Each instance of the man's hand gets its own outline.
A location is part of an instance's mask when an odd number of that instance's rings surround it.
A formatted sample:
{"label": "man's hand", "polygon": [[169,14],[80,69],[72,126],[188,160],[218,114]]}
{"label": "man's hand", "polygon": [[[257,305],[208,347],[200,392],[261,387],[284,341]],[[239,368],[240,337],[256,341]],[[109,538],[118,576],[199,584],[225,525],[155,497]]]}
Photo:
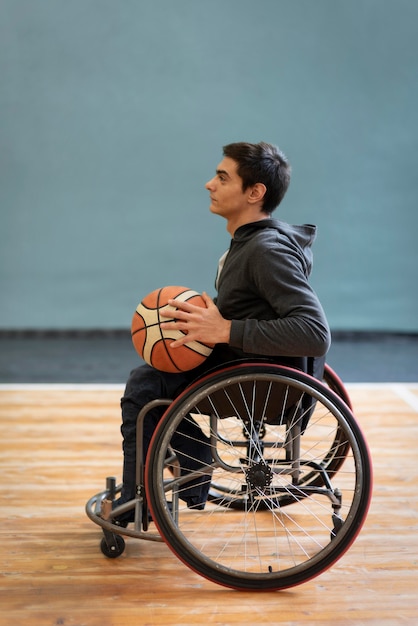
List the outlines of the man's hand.
{"label": "man's hand", "polygon": [[176,310],[161,314],[165,317],[174,318],[175,322],[165,322],[161,324],[161,329],[174,329],[183,331],[186,336],[173,342],[170,347],[175,348],[192,341],[198,341],[208,345],[214,345],[217,343],[228,343],[230,338],[230,332],[231,322],[223,318],[213,300],[203,291],[202,296],[207,308],[200,307],[187,302],[182,302],[174,299],[167,302],[171,306],[176,307]]}

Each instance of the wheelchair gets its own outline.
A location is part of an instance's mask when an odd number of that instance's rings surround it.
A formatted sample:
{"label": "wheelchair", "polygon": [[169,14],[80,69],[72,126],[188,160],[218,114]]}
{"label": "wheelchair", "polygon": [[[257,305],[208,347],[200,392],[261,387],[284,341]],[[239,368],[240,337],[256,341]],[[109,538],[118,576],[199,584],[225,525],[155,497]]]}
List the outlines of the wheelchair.
{"label": "wheelchair", "polygon": [[[154,541],[164,541],[177,557],[194,571],[212,582],[237,590],[280,590],[304,583],[328,569],[347,551],[359,533],[367,515],[372,489],[372,464],[366,440],[352,412],[350,400],[342,382],[329,366],[325,366],[323,382],[295,369],[271,363],[255,361],[228,365],[208,373],[190,385],[176,399],[158,399],[149,403],[139,412],[137,424],[137,491],[135,499],[114,508],[114,501],[121,488],[113,477],[107,477],[105,490],[93,496],[86,504],[87,516],[102,528],[101,550],[106,557],[115,558],[123,553],[125,542],[122,535]],[[157,405],[167,408],[154,433],[145,462],[142,457],[142,424],[146,413]],[[179,431],[190,433],[190,449],[196,449],[193,432],[201,432],[209,453],[207,462],[198,461],[177,445]],[[195,484],[206,485],[207,499],[191,505],[186,496]],[[136,512],[133,527],[119,527],[116,518],[129,510]]]}

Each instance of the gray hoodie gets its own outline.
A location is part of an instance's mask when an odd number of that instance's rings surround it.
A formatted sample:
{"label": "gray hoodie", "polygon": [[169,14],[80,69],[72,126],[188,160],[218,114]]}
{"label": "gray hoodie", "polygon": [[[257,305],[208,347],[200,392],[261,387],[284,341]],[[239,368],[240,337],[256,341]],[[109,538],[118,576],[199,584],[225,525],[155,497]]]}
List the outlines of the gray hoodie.
{"label": "gray hoodie", "polygon": [[285,356],[324,356],[328,350],[330,343],[330,331],[324,312],[316,294],[307,281],[312,267],[312,252],[311,247],[316,235],[316,229],[313,225],[293,226],[271,218],[240,226],[236,231],[217,278],[218,295],[215,301],[223,317],[232,321],[229,347],[246,354],[272,357]]}

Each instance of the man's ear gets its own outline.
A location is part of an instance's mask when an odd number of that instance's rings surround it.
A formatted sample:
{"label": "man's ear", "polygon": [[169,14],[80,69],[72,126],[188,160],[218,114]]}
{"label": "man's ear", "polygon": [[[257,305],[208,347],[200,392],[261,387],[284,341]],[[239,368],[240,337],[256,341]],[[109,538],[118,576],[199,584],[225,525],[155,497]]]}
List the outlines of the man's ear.
{"label": "man's ear", "polygon": [[254,204],[259,202],[262,201],[266,192],[266,186],[262,183],[256,183],[255,185],[251,187],[251,190],[248,199],[249,202]]}

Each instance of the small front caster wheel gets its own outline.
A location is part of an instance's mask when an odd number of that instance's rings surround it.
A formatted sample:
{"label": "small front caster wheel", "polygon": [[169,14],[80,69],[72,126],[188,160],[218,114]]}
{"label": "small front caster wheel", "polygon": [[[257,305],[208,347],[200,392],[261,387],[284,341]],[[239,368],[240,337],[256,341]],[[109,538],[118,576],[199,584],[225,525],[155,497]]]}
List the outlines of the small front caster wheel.
{"label": "small front caster wheel", "polygon": [[100,546],[102,552],[106,557],[111,558],[116,558],[120,556],[124,552],[125,546],[125,542],[122,536],[118,535],[114,535],[111,541],[108,542],[105,537],[102,538]]}

